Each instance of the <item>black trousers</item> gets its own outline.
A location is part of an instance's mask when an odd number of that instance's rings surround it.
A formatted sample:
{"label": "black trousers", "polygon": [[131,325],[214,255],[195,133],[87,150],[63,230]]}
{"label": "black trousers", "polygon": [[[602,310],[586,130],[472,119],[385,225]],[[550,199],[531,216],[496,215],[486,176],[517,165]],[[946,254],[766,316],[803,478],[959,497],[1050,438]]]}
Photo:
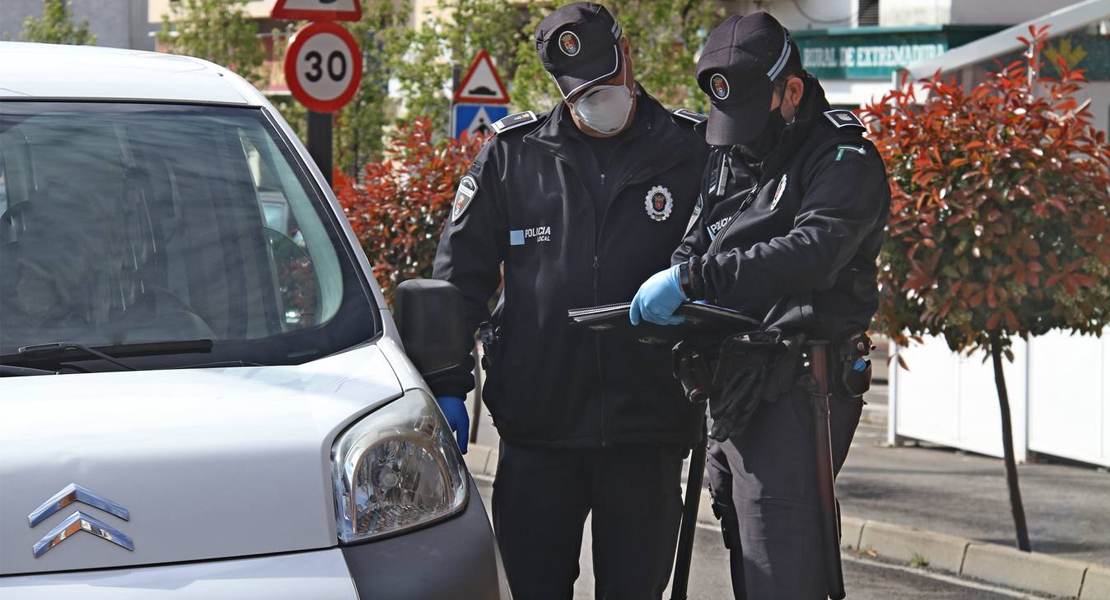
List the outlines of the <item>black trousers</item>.
{"label": "black trousers", "polygon": [[[721,520],[725,543],[729,549],[733,591],[737,600],[814,600],[827,598],[821,549],[813,430],[812,399],[804,391],[796,389],[772,403],[765,403],[758,408],[749,426],[737,443],[710,441],[707,453],[707,465],[714,512]],[[830,399],[830,429],[835,473],[840,472],[861,416],[861,398],[839,398],[833,395]]]}
{"label": "black trousers", "polygon": [[585,449],[536,449],[511,445],[502,441],[493,493],[493,524],[514,600],[570,600],[579,574],[579,560],[585,519],[592,510],[592,547],[596,585],[595,597],[599,600],[659,600],[670,578],[682,509],[680,480],[685,447],[651,445]]}

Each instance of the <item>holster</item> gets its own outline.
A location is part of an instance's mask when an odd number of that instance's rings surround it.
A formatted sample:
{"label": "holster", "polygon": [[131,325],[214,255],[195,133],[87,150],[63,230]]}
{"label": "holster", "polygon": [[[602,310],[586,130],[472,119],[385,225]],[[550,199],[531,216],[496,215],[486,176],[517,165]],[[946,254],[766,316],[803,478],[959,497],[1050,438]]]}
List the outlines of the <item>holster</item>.
{"label": "holster", "polygon": [[831,364],[829,365],[830,383],[833,393],[842,397],[856,397],[861,396],[870,389],[872,374],[872,363],[867,357],[873,348],[871,340],[865,331],[843,337],[830,354]]}
{"label": "holster", "polygon": [[489,321],[483,321],[479,326],[478,337],[483,346],[483,354],[481,364],[484,370],[489,371],[493,363],[492,357],[498,341],[498,328],[494,324]]}
{"label": "holster", "polygon": [[713,377],[712,391],[709,395],[709,404],[712,426],[708,435],[717,441],[736,440],[743,434],[761,401],[773,402],[792,388],[798,377],[798,366],[802,343],[802,336],[785,337],[778,330],[745,333],[730,337],[721,344]]}

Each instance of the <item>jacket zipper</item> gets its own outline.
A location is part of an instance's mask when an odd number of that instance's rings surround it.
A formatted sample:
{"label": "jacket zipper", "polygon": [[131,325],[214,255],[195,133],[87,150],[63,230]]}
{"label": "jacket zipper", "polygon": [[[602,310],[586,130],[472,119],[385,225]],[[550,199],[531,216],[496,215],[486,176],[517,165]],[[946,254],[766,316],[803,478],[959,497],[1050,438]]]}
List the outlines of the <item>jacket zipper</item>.
{"label": "jacket zipper", "polygon": [[[755,197],[765,184],[767,174],[778,169],[782,161],[780,158],[783,151],[781,145],[778,150],[768,157],[764,164],[766,167],[775,167],[775,169],[768,168],[763,170],[763,173],[757,181],[756,185],[738,208],[732,218],[718,234],[707,250],[707,254],[711,254],[719,250],[726,233],[742,212],[746,210],[754,200]],[[732,158],[729,155],[728,160],[730,166]],[[772,157],[780,160],[771,161]]]}
{"label": "jacket zipper", "polygon": [[[594,338],[595,352],[599,378],[599,386],[601,390],[600,430],[602,447],[608,446],[606,418],[605,383],[605,379],[602,361],[602,350],[600,342],[600,334],[596,332],[591,332]],[[594,304],[597,305],[599,301],[599,258],[597,254],[597,246],[595,241],[594,253],[592,265],[593,273],[593,284]]]}
{"label": "jacket zipper", "polygon": [[[593,295],[595,306],[600,302],[599,291],[600,264],[599,245],[600,237],[603,231],[606,217],[612,206],[616,194],[642,173],[649,173],[663,171],[655,165],[673,166],[685,158],[685,153],[673,153],[660,160],[654,162],[647,168],[629,175],[614,188],[613,198],[607,198],[607,203],[600,223],[594,218],[595,232],[593,240],[592,264],[593,276]],[[606,448],[609,444],[605,417],[605,410],[606,406],[604,392],[605,380],[602,361],[602,351],[599,334],[593,332],[595,343],[595,355],[599,378],[599,386],[603,392],[600,410],[601,446]],[[627,144],[627,140],[617,146],[607,159],[605,168],[601,169],[600,181],[603,188],[605,184],[605,172],[613,155],[621,147]],[[578,175],[577,171],[573,168],[574,164],[556,153],[556,158],[565,162],[571,167],[571,171]],[[579,177],[579,185],[586,188]]]}
{"label": "jacket zipper", "polygon": [[[764,179],[762,176],[742,202],[730,220],[725,226],[717,235],[707,250],[707,254],[713,254],[719,250],[725,236],[733,224],[737,221],[739,216],[749,207],[764,185]],[[731,157],[728,162],[731,164]]]}
{"label": "jacket zipper", "polygon": [[[600,425],[601,447],[609,446],[607,435],[607,426],[605,416],[605,402],[604,397],[605,380],[602,362],[602,351],[599,334],[595,332],[589,332],[593,335],[595,350],[595,360],[598,371],[598,385],[602,393],[600,411]],[[592,238],[592,259],[591,263],[593,300],[595,306],[600,302],[599,291],[600,260],[598,250],[598,241],[602,227],[594,216],[595,234]],[[579,185],[587,192],[586,186],[582,183],[581,178],[572,167],[571,171],[579,180]],[[602,217],[602,225],[604,222],[604,215],[608,210],[608,205]],[[604,186],[604,174],[601,174],[601,181]],[[592,211],[595,216],[597,211]]]}
{"label": "jacket zipper", "polygon": [[[600,223],[595,222],[595,233],[593,243],[592,277],[594,305],[598,305],[600,301],[599,290],[600,268],[599,242],[604,229],[605,220],[614,199],[610,198],[605,189],[605,173],[611,161],[612,157],[626,141],[613,148],[608,157],[604,166],[599,164],[601,193],[606,197],[602,199],[606,202]],[[594,332],[595,356],[599,377],[599,385],[601,389],[600,423],[601,447],[607,447],[609,443],[607,434],[606,411],[607,405],[605,387],[605,378],[602,357],[602,350],[599,333]]]}
{"label": "jacket zipper", "polygon": [[[671,154],[660,160],[654,162],[642,170],[632,173],[618,184],[606,198],[607,203],[602,215],[602,219],[595,232],[593,260],[593,277],[594,301],[595,307],[600,301],[599,293],[600,261],[598,246],[607,217],[618,194],[640,174],[660,172],[666,170],[655,166],[665,164],[668,168],[674,164],[679,164],[686,154]],[[603,388],[604,388],[604,373],[602,367],[602,351],[599,334],[594,333],[597,365]],[[605,411],[606,405],[603,394],[601,409],[601,444],[603,448],[609,445],[605,420]],[[612,157],[619,149],[628,143],[627,141],[615,147],[608,158],[600,176],[600,182],[604,189],[605,179],[604,171],[607,170]]]}

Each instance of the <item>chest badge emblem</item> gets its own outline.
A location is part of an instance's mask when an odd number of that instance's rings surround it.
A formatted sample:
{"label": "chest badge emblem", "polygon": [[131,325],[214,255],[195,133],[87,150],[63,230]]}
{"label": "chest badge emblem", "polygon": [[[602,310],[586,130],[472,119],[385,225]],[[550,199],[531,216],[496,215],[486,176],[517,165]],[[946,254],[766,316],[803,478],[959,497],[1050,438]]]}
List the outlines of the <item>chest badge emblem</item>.
{"label": "chest badge emblem", "polygon": [[671,215],[673,208],[673,198],[669,190],[665,186],[658,185],[651,188],[646,195],[645,206],[646,211],[649,217],[655,221],[660,222],[667,220]]}
{"label": "chest badge emblem", "polygon": [[784,174],[776,190],[772,200],[771,206],[771,210],[774,211],[785,191],[787,183],[787,174]]}

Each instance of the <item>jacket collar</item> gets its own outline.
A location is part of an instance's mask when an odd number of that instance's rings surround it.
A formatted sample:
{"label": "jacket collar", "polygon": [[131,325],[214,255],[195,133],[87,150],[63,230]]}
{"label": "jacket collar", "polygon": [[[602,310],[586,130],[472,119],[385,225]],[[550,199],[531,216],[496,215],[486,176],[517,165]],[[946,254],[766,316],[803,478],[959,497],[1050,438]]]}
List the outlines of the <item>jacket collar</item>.
{"label": "jacket collar", "polygon": [[826,97],[825,92],[816,78],[806,73],[804,77],[805,90],[794,120],[784,129],[778,145],[768,156],[764,162],[764,172],[774,172],[781,164],[795,155],[800,147],[810,139],[815,125],[825,112],[831,109]]}
{"label": "jacket collar", "polygon": [[[623,135],[635,138],[649,133],[653,136],[651,144],[637,145],[637,152],[644,152],[641,158],[645,163],[653,161],[663,156],[676,151],[672,146],[685,147],[681,142],[681,134],[672,120],[669,112],[637,83],[636,87],[637,99],[637,114],[632,125]],[[574,167],[581,160],[576,149],[576,144],[561,128],[568,125],[574,127],[569,109],[564,102],[560,102],[548,113],[548,117],[542,125],[524,137],[525,142],[559,158]]]}

